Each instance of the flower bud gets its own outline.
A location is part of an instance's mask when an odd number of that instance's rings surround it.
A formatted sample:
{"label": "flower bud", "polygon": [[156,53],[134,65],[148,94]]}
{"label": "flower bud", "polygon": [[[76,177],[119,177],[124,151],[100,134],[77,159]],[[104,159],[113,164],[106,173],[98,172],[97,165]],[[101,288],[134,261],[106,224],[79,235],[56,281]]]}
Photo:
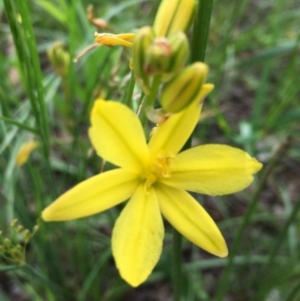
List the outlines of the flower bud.
{"label": "flower bud", "polygon": [[20,148],[17,155],[16,160],[16,164],[17,166],[21,166],[23,165],[28,161],[29,157],[34,150],[39,146],[38,142],[34,141],[27,141],[29,142],[25,142]]}
{"label": "flower bud", "polygon": [[168,39],[169,44],[171,48],[172,55],[170,60],[169,61],[169,65],[166,71],[166,73],[168,73],[172,75],[176,72],[177,72],[182,68],[183,68],[185,64],[189,54],[189,45],[188,40],[186,36],[183,32],[176,32],[171,35]]}
{"label": "flower bud", "polygon": [[178,31],[183,31],[187,30],[192,20],[194,12],[195,6],[195,0],[162,0],[155,18],[154,24],[153,28],[156,36],[160,37],[163,36],[167,36],[172,33]]}
{"label": "flower bud", "polygon": [[182,32],[176,32],[168,38],[162,37],[156,38],[150,46],[146,53],[145,63],[144,70],[147,75],[163,75],[162,80],[166,81],[170,78],[183,67],[187,59],[189,52],[189,46],[188,41],[186,35]]}
{"label": "flower bud", "polygon": [[55,71],[59,76],[63,77],[67,76],[69,68],[70,60],[70,54],[64,48],[64,44],[61,42],[56,42],[47,52],[49,60],[50,60],[52,66]]}
{"label": "flower bud", "polygon": [[203,63],[197,62],[187,67],[177,75],[167,82],[163,88],[161,96],[160,102],[164,110],[171,113],[176,113],[188,106],[199,98],[199,94],[201,91],[202,86],[206,79],[208,73],[208,69],[207,65]]}
{"label": "flower bud", "polygon": [[10,224],[10,227],[15,228],[18,224],[18,219],[14,219]]}
{"label": "flower bud", "polygon": [[147,75],[155,75],[163,73],[167,70],[170,63],[169,62],[172,54],[172,50],[170,45],[167,39],[165,38],[156,38],[150,46],[146,53],[145,60],[144,70]]}
{"label": "flower bud", "polygon": [[149,76],[145,74],[144,65],[145,67],[146,58],[146,54],[148,49],[152,43],[154,39],[154,35],[151,27],[144,27],[139,30],[135,36],[133,43],[133,58],[132,65],[136,80],[141,87],[147,95],[149,92]]}

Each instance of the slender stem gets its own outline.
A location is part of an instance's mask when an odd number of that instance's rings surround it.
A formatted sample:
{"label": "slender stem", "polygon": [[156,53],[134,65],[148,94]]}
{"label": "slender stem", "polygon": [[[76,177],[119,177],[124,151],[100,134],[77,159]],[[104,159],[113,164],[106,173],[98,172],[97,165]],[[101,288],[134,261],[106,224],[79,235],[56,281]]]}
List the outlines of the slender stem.
{"label": "slender stem", "polygon": [[50,152],[50,134],[49,127],[48,114],[44,97],[43,79],[40,60],[36,43],[35,35],[31,21],[31,16],[28,5],[28,1],[23,1],[17,0],[15,2],[20,14],[22,18],[22,29],[24,30],[24,34],[23,38],[24,45],[27,49],[28,53],[27,65],[28,79],[32,83],[27,87],[31,90],[35,89],[33,90],[37,93],[33,97],[37,107],[38,107],[38,113],[39,117],[36,116],[40,129],[41,135],[41,139],[43,143],[43,148],[46,158],[49,158]]}
{"label": "slender stem", "polygon": [[204,62],[209,32],[210,23],[213,5],[213,0],[199,0],[194,23],[192,40],[191,53],[191,61],[193,62],[200,61]]}
{"label": "slender stem", "polygon": [[127,86],[126,91],[122,100],[123,103],[127,106],[131,108],[133,108],[132,105],[132,96],[134,91],[135,83],[135,78],[133,73],[131,73],[130,81],[129,82]]}
{"label": "slender stem", "polygon": [[281,231],[277,237],[274,245],[272,249],[269,254],[269,260],[265,269],[266,271],[270,270],[270,269],[274,263],[275,258],[277,258],[276,256],[279,251],[281,246],[283,242],[286,237],[287,233],[290,228],[290,227],[297,217],[300,209],[300,199],[299,197],[296,204],[293,208],[293,210],[286,221]]}
{"label": "slender stem", "polygon": [[14,125],[24,130],[26,130],[33,133],[34,134],[38,135],[40,133],[35,129],[30,127],[22,123],[7,117],[3,116],[0,115],[0,120],[4,120],[3,121]]}
{"label": "slender stem", "polygon": [[174,296],[173,300],[176,301],[180,301],[181,299],[181,292],[182,272],[182,260],[181,255],[182,241],[182,237],[180,233],[178,233],[174,228],[173,231],[173,241],[172,248],[173,274],[173,296]]}

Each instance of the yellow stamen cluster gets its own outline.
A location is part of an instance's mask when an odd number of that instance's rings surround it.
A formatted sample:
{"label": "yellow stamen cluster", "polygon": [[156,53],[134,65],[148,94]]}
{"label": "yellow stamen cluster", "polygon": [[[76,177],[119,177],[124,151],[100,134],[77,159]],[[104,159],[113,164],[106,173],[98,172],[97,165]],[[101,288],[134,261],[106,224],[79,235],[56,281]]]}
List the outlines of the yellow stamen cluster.
{"label": "yellow stamen cluster", "polygon": [[171,174],[171,170],[172,162],[175,157],[173,154],[169,153],[161,153],[157,155],[152,163],[145,172],[142,178],[146,181],[145,182],[146,188],[148,188],[154,184],[154,183],[160,179],[165,178],[170,178]]}

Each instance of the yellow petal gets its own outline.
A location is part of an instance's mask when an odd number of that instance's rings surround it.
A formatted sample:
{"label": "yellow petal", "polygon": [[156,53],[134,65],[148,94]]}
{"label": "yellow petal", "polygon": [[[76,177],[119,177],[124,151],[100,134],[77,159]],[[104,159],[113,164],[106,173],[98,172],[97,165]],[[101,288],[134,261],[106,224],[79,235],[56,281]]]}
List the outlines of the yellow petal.
{"label": "yellow petal", "polygon": [[262,164],[242,150],[225,145],[215,145],[209,145],[199,146],[185,151],[177,155],[171,168],[171,178],[162,180],[165,184],[186,190],[211,195],[217,195],[230,194],[241,190],[247,187],[253,180],[253,174],[261,170]]}
{"label": "yellow petal", "polygon": [[150,154],[154,156],[161,151],[170,152],[174,154],[178,153],[188,139],[195,127],[199,119],[202,105],[197,103],[194,103],[188,107],[180,112],[171,116],[167,121],[163,123],[158,125],[152,136],[150,140],[149,145]]}
{"label": "yellow petal", "polygon": [[135,193],[124,209],[116,222],[113,232],[112,243],[113,254],[118,268],[122,278],[130,284],[135,287],[145,281],[151,273],[161,254],[164,231],[162,219],[160,212],[157,198],[152,188],[147,190],[142,184]]}
{"label": "yellow petal", "polygon": [[185,31],[191,22],[195,6],[195,0],[163,0],[160,5],[155,20],[153,28],[156,35],[159,36],[167,36],[167,35],[177,31]]}
{"label": "yellow petal", "polygon": [[105,210],[114,206],[131,197],[138,186],[139,182],[137,175],[122,169],[115,169],[90,178],[80,183],[73,188],[62,195],[54,202],[47,207],[42,213],[42,218],[46,221],[63,221],[75,219],[95,214]]}
{"label": "yellow petal", "polygon": [[93,107],[91,115],[91,126],[89,130],[89,135],[93,145],[97,151],[98,155],[118,166],[134,171],[140,171],[148,162],[148,151],[145,136],[140,122],[137,116],[126,106],[118,102],[111,101],[97,100]]}
{"label": "yellow petal", "polygon": [[95,35],[95,41],[100,44],[108,46],[112,46],[119,45],[127,47],[131,47],[133,41],[134,35],[133,33],[129,33],[117,34],[118,35],[107,33],[100,33],[100,34],[96,32]]}
{"label": "yellow petal", "polygon": [[174,227],[179,232],[189,240],[206,251],[220,257],[226,257],[228,254],[227,246],[223,237],[215,223],[212,219],[199,203],[191,196],[183,190],[174,188],[161,184],[155,185],[155,190],[158,198],[161,211],[163,215]]}
{"label": "yellow petal", "polygon": [[21,166],[27,162],[30,155],[39,145],[38,142],[34,141],[29,141],[25,143],[24,143],[19,150],[16,159],[16,164],[17,166]]}

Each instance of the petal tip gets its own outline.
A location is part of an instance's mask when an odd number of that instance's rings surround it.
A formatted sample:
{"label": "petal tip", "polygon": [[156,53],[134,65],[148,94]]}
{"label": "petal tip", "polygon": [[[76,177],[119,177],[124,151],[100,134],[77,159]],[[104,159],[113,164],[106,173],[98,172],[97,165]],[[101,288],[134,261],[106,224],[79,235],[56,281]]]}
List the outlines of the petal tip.
{"label": "petal tip", "polygon": [[51,209],[50,211],[48,206],[47,208],[42,211],[41,216],[43,220],[47,222],[52,220],[51,216],[52,218]]}
{"label": "petal tip", "polygon": [[218,257],[223,258],[227,257],[228,255],[228,250],[226,246],[221,250],[220,249],[217,255]]}
{"label": "petal tip", "polygon": [[124,276],[121,274],[122,279],[127,282],[130,286],[134,287],[138,287],[140,285],[144,282],[145,282],[148,277],[145,280],[144,278],[142,279],[135,278],[133,279],[134,278]]}
{"label": "petal tip", "polygon": [[215,242],[215,248],[214,252],[210,252],[216,256],[221,257],[219,258],[224,258],[228,256],[228,249],[225,241],[223,237],[223,236],[219,238],[219,242]]}
{"label": "petal tip", "polygon": [[253,173],[258,173],[256,172],[260,171],[263,166],[263,164],[258,161],[257,160],[253,158],[253,162],[252,167]]}

